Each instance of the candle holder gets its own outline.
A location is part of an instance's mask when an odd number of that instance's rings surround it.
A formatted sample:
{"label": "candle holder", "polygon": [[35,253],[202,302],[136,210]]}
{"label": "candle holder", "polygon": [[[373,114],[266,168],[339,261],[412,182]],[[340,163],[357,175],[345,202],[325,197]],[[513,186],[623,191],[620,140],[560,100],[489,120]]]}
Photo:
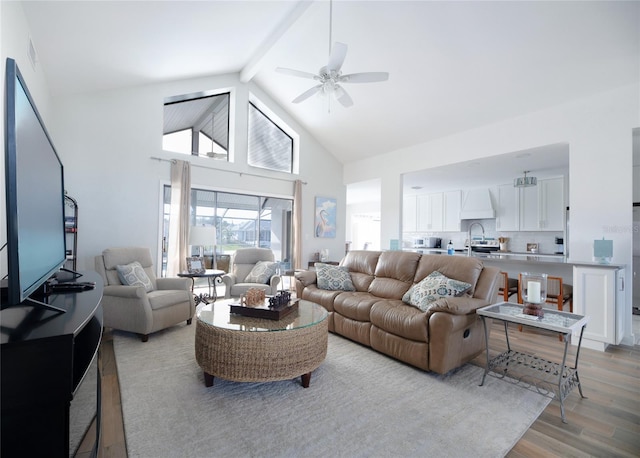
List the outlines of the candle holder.
{"label": "candle holder", "polygon": [[547,274],[532,273],[524,272],[520,274],[520,282],[521,294],[524,304],[523,314],[541,317],[545,315],[541,305],[546,302],[547,294]]}

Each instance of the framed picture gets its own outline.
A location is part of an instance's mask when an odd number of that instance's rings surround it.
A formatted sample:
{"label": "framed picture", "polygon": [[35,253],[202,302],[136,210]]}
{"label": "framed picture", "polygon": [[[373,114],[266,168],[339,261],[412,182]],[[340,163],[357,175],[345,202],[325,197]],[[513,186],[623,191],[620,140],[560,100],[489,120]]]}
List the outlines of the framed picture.
{"label": "framed picture", "polygon": [[336,238],[336,210],[337,202],[335,198],[319,197],[315,197],[315,236],[321,238]]}
{"label": "framed picture", "polygon": [[538,252],[538,243],[527,243],[526,248],[526,250],[527,252],[536,253]]}
{"label": "framed picture", "polygon": [[188,272],[193,274],[196,273],[205,273],[205,267],[202,258],[198,257],[187,257],[186,259]]}

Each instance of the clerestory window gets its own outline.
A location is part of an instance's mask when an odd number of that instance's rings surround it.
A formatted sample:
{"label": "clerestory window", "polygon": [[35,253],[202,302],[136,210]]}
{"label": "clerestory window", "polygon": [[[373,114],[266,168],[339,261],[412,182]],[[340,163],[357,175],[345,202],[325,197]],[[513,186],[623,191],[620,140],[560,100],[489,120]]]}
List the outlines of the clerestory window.
{"label": "clerestory window", "polygon": [[282,172],[290,173],[294,173],[294,135],[286,132],[285,129],[277,124],[266,113],[266,108],[260,109],[254,103],[250,102],[249,107],[248,136],[248,163],[250,166]]}
{"label": "clerestory window", "polygon": [[166,99],[164,106],[163,150],[227,161],[229,160],[229,129],[230,107],[230,93],[217,94],[205,93],[177,96]]}

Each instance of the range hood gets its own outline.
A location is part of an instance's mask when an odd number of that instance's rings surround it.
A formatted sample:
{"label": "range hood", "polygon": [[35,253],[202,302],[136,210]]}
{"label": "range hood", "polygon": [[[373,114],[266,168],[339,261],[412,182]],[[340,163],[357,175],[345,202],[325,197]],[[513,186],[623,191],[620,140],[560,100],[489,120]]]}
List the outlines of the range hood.
{"label": "range hood", "polygon": [[495,213],[490,192],[488,188],[480,188],[463,191],[463,201],[460,216],[461,219],[486,219],[495,218]]}

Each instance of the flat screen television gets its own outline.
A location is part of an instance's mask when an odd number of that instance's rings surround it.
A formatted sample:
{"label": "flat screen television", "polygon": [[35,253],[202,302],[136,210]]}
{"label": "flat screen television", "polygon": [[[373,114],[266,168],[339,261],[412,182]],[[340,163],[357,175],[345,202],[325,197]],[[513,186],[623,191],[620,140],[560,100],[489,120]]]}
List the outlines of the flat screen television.
{"label": "flat screen television", "polygon": [[66,259],[66,243],[64,213],[64,180],[63,165],[15,61],[9,57],[6,62],[5,161],[8,280],[7,303],[2,307],[23,304],[47,305],[28,298],[63,266]]}

